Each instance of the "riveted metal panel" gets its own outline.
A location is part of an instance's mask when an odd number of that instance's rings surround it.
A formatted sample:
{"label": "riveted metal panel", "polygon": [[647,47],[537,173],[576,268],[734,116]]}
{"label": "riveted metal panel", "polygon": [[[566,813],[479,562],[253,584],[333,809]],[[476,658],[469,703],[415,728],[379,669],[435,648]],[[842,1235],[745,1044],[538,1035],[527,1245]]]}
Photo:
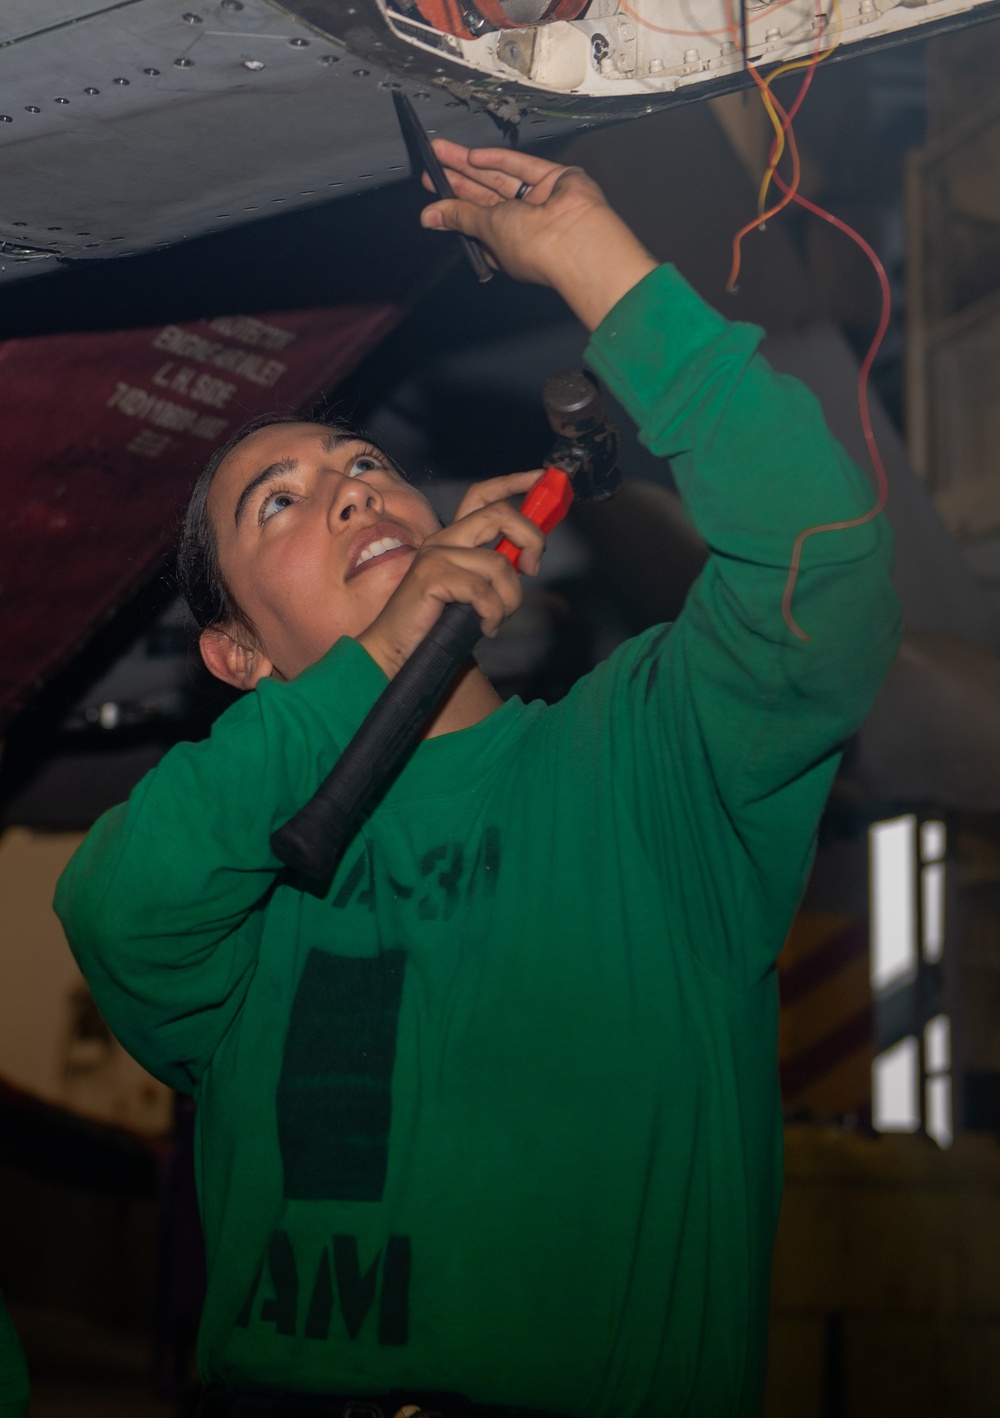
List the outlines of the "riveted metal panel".
{"label": "riveted metal panel", "polygon": [[[263,0],[246,0],[235,10],[216,0],[185,10],[177,0],[129,0],[86,8],[56,0],[24,2],[6,10],[0,40],[0,161],[4,175],[0,199],[0,280],[53,268],[60,258],[101,258],[140,250],[401,179],[410,171],[390,100],[389,86],[399,82],[386,69],[365,61]],[[467,142],[496,143],[498,129],[483,112],[474,113],[446,92],[420,86],[407,83],[428,128]],[[531,131],[540,134],[566,126],[545,121]]]}

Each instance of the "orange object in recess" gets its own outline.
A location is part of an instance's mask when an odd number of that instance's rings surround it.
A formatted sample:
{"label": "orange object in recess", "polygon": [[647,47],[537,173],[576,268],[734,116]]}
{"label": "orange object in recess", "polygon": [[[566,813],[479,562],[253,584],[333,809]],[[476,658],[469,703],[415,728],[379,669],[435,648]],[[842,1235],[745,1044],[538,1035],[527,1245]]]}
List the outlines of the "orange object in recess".
{"label": "orange object in recess", "polygon": [[[471,3],[462,4],[457,0],[417,0],[416,7],[424,21],[438,30],[465,39],[477,37],[467,24],[466,15],[479,15],[496,29],[527,28],[524,22],[511,19],[503,8],[502,0],[475,0]],[[586,8],[590,0],[552,0],[532,24],[539,24],[577,19]]]}
{"label": "orange object in recess", "polygon": [[466,39],[475,38],[463,19],[466,8],[455,0],[419,0],[417,8],[422,19],[437,30]]}
{"label": "orange object in recess", "polygon": [[[590,0],[550,0],[543,13],[530,23],[534,25],[562,21],[568,21],[580,17]],[[503,8],[503,0],[474,0],[475,6],[485,19],[498,28],[529,28],[523,21],[512,20]],[[424,0],[417,0],[421,5]]]}

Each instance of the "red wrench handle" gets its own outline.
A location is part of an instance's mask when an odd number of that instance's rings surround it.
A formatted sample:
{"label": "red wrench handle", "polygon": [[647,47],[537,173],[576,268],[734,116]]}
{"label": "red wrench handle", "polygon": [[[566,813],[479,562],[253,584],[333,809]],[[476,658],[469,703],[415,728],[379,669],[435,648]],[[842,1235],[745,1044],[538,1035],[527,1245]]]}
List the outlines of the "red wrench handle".
{"label": "red wrench handle", "polygon": [[[547,535],[566,515],[574,497],[571,480],[563,470],[556,467],[548,467],[541,478],[531,489],[523,500],[519,510]],[[504,536],[496,546],[496,550],[510,561],[514,568],[518,569],[521,549]]]}

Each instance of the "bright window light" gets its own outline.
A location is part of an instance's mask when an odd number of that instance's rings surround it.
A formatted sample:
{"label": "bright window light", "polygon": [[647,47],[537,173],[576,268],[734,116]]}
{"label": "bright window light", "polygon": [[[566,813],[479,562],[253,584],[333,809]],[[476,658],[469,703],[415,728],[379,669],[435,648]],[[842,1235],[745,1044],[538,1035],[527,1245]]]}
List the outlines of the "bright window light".
{"label": "bright window light", "polygon": [[921,823],[920,836],[921,859],[924,863],[939,862],[945,855],[946,843],[946,831],[944,822],[933,820],[928,820]]}
{"label": "bright window light", "polygon": [[924,958],[930,963],[937,963],[943,957],[945,917],[945,866],[943,862],[923,867],[921,878],[922,902],[922,929]]}
{"label": "bright window light", "polygon": [[937,1076],[926,1079],[926,1097],[927,1131],[930,1137],[942,1148],[948,1148],[953,1140],[951,1081],[949,1076]]}
{"label": "bright window light", "polygon": [[947,1015],[941,1014],[931,1019],[925,1026],[924,1037],[925,1071],[929,1074],[937,1074],[949,1071],[951,1064],[950,1022]]}
{"label": "bright window light", "polygon": [[919,1075],[917,1038],[909,1036],[874,1059],[872,1074],[872,1108],[874,1129],[883,1132],[915,1132],[919,1127]]}
{"label": "bright window light", "polygon": [[871,983],[876,992],[900,982],[915,971],[917,958],[916,951],[915,871],[916,819],[912,814],[872,825],[869,834],[870,860],[870,901]]}

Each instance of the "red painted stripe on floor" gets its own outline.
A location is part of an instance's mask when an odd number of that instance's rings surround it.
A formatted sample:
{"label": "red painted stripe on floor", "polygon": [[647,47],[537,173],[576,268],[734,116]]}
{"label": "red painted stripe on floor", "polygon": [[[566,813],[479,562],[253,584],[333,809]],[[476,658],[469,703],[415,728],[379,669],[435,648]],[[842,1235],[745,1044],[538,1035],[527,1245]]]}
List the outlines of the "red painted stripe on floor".
{"label": "red painted stripe on floor", "polygon": [[779,970],[779,984],[781,1004],[787,1006],[795,1003],[849,963],[868,951],[868,924],[866,920],[858,920],[824,941],[808,954],[784,970]]}
{"label": "red painted stripe on floor", "polygon": [[795,1054],[780,1066],[782,1094],[787,1098],[795,1096],[824,1075],[855,1051],[872,1043],[874,1037],[873,1026],[873,1010],[869,1004],[853,1017],[809,1047]]}

